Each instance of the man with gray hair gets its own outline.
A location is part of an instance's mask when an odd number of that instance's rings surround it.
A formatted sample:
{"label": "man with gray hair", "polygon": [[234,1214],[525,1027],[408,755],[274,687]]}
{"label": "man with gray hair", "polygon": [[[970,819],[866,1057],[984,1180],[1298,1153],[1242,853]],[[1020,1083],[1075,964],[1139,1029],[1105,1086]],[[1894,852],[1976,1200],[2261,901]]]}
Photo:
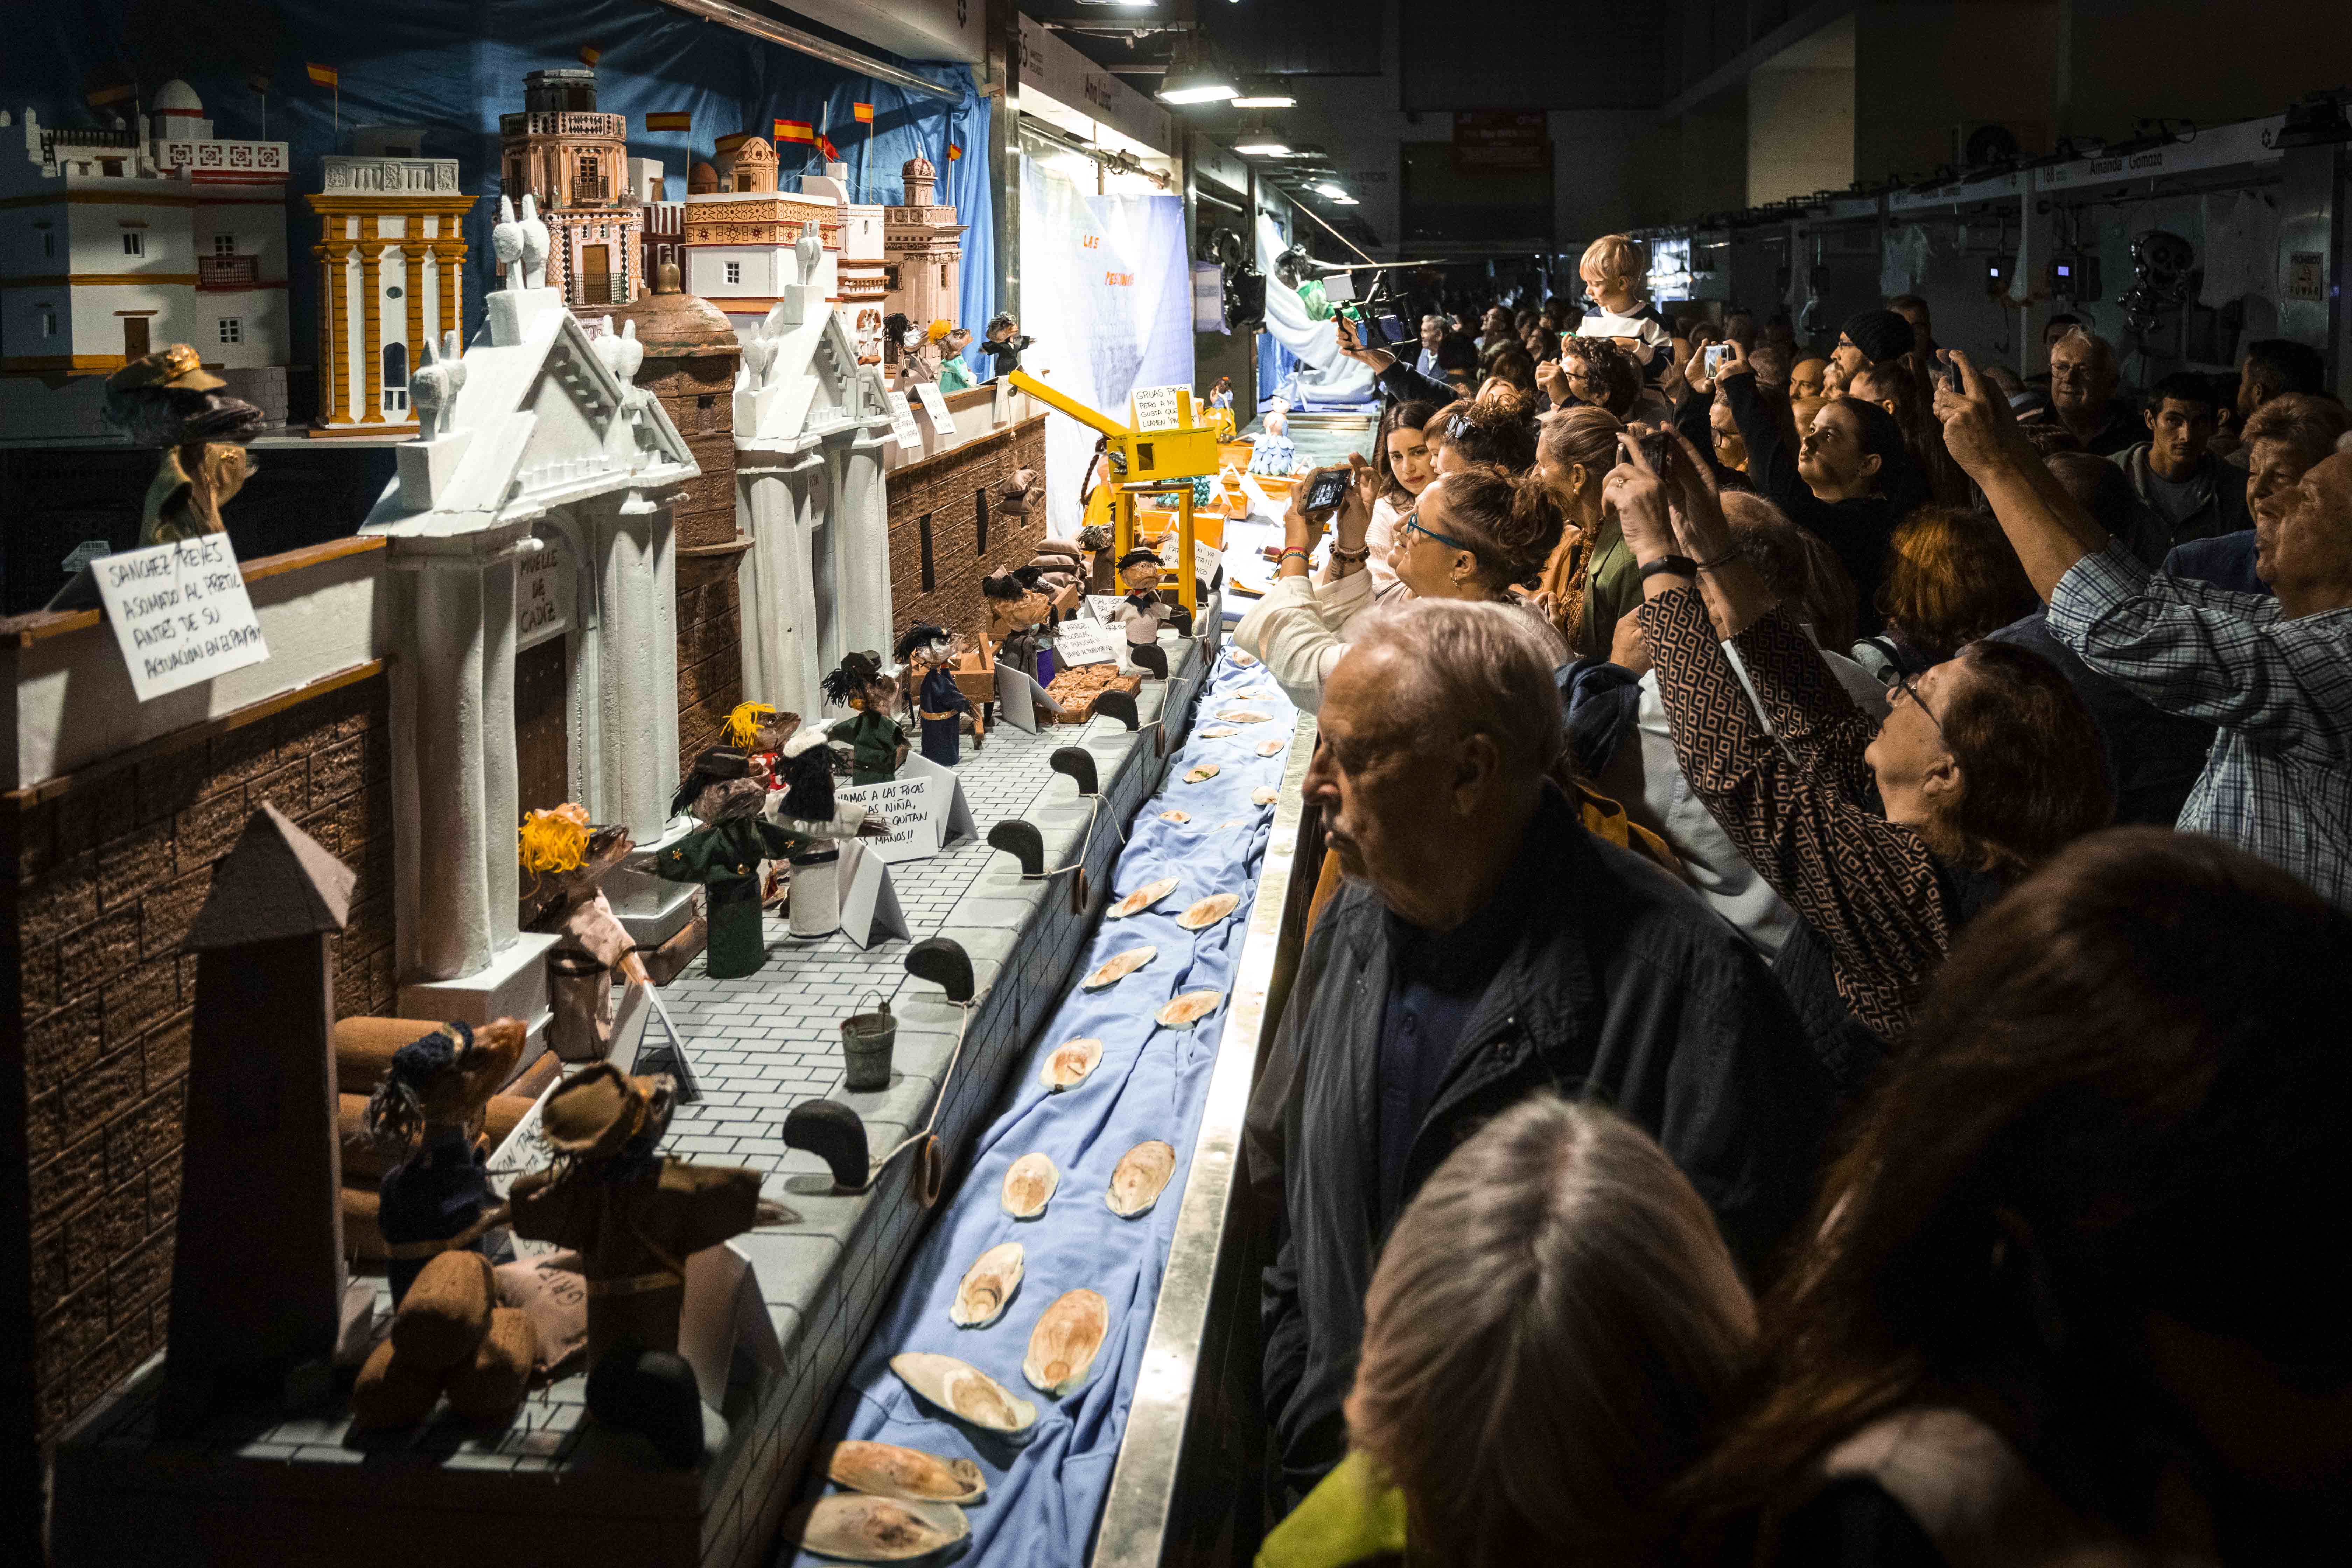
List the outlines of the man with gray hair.
{"label": "man with gray hair", "polygon": [[1278,1212],[1278,1255],[1264,1279],[1264,1397],[1291,1502],[1342,1457],[1346,1396],[1361,1336],[1363,1295],[1388,1228],[1428,1173],[1476,1126],[1538,1089],[1603,1100],[1654,1134],[1712,1207],[1735,1253],[1753,1268],[1800,1217],[1811,1195],[1832,1097],[1780,992],[1753,950],[1667,872],[1589,833],[1560,786],[1565,742],[1554,672],[1566,655],[1549,627],[1520,608],[1488,603],[1423,600],[1369,618],[1328,679],[1306,795],[1322,812],[1347,881],[1316,921],[1250,1109],[1246,1171],[1260,1213]]}

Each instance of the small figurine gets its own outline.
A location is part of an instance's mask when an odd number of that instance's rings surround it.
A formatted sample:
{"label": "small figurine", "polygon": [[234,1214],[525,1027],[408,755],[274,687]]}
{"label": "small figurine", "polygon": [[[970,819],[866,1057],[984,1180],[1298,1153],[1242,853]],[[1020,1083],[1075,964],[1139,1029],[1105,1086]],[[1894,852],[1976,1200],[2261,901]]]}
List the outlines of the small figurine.
{"label": "small figurine", "polygon": [[899,695],[898,679],[880,668],[878,655],[868,652],[846,654],[837,668],[824,676],[821,689],[828,701],[857,710],[826,728],[830,739],[850,744],[853,750],[852,783],[856,785],[891,782],[909,750],[903,729],[892,714]]}
{"label": "small figurine", "polygon": [[959,688],[954,678],[952,639],[946,627],[919,623],[900,637],[893,651],[907,669],[906,682],[915,695],[923,754],[929,762],[950,768],[961,761],[960,717],[971,715],[971,706]]}
{"label": "small figurine", "polygon": [[[902,333],[898,384],[902,389],[910,389],[919,384],[936,382],[939,374],[937,342],[929,330],[910,323]],[[938,338],[945,337],[942,331]]]}
{"label": "small figurine", "polygon": [[999,663],[1013,665],[1042,686],[1051,679],[1039,679],[1039,660],[1043,654],[1039,627],[1050,618],[1051,607],[1046,595],[1024,580],[1024,573],[1001,572],[982,579],[982,590],[988,616],[985,636]]}
{"label": "small figurine", "polygon": [[838,801],[835,795],[834,753],[823,731],[809,729],[795,735],[784,746],[778,761],[782,788],[769,797],[769,818],[794,837],[811,839],[839,839],[885,837],[891,829],[886,817],[856,803]]}
{"label": "small figurine", "polygon": [[655,857],[649,870],[667,880],[700,882],[706,889],[708,974],[716,979],[737,978],[758,972],[765,963],[759,873],[763,860],[786,858],[809,847],[806,841],[761,818],[768,791],[751,776],[749,759],[740,751],[714,747],[701,753],[673,800],[672,813],[689,809],[703,826]]}
{"label": "small figurine", "polygon": [[1130,647],[1156,643],[1162,620],[1168,618],[1169,605],[1158,590],[1163,566],[1160,556],[1150,550],[1135,549],[1119,558],[1117,566],[1127,590],[1118,612]]}
{"label": "small figurine", "polygon": [[142,547],[224,531],[221,509],[238,490],[254,469],[244,446],[260,430],[265,417],[258,407],[219,391],[226,383],[202,368],[199,353],[192,345],[177,343],[129,363],[107,380],[103,418],[139,446],[163,447],[143,500],[140,542]]}
{"label": "small figurine", "polygon": [[800,729],[801,720],[797,713],[781,712],[770,704],[744,701],[730,711],[721,731],[727,746],[745,752],[751,762],[753,774],[768,791],[781,787],[776,770],[778,753]]}
{"label": "small figurine", "polygon": [[577,1061],[601,1058],[608,1051],[614,1021],[611,971],[621,967],[633,981],[646,978],[630,938],[601,889],[601,879],[635,851],[635,845],[625,826],[592,826],[584,805],[567,803],[555,808],[528,812],[519,832],[519,862],[530,879],[523,891],[525,931],[562,936],[557,952],[592,958],[599,967],[592,985],[558,987],[551,1001],[550,1046],[562,1059]]}
{"label": "small figurine", "polygon": [[1250,472],[1256,475],[1287,478],[1295,472],[1297,461],[1296,449],[1286,434],[1286,410],[1278,405],[1265,416],[1263,432],[1252,438],[1253,449]]}
{"label": "small figurine", "polygon": [[757,1170],[694,1164],[656,1152],[674,1110],[674,1090],[667,1078],[628,1078],[609,1063],[596,1063],[572,1075],[550,1092],[541,1110],[541,1136],[557,1156],[553,1167],[517,1177],[510,1193],[513,1228],[518,1236],[575,1249],[582,1257],[587,1292],[588,1410],[595,1421],[646,1435],[668,1463],[684,1468],[704,1455],[700,1394],[691,1368],[677,1354],[688,1257],[751,1229],[764,1218]]}
{"label": "small figurine", "polygon": [[1213,387],[1209,400],[1212,416],[1211,421],[1216,441],[1221,443],[1234,441],[1237,428],[1234,410],[1234,394],[1230,377],[1221,376]]}
{"label": "small figurine", "polygon": [[1017,320],[1012,313],[1000,311],[989,322],[984,342],[980,345],[982,353],[992,361],[992,369],[986,380],[994,381],[1019,368],[1020,354],[1033,344],[1034,340],[1019,332]]}
{"label": "small figurine", "polygon": [[971,342],[971,335],[968,329],[954,325],[945,333],[944,353],[938,379],[942,394],[967,390],[977,384],[977,380],[964,356]]}
{"label": "small figurine", "polygon": [[488,1253],[483,1244],[492,1226],[481,1222],[495,1203],[478,1142],[488,1101],[518,1066],[527,1032],[520,1020],[501,1017],[477,1028],[463,1022],[450,1022],[399,1048],[365,1105],[362,1128],[378,1145],[401,1158],[381,1177],[379,1225],[386,1244],[387,1273],[395,1307],[426,1263],[441,1253],[462,1248]]}

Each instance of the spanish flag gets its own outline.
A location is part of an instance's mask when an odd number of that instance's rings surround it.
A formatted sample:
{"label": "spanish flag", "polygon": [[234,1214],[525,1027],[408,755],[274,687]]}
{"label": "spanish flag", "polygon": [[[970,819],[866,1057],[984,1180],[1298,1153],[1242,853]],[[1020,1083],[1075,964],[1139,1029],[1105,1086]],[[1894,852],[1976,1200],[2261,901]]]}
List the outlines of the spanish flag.
{"label": "spanish flag", "polygon": [[646,131],[671,131],[685,132],[690,130],[690,113],[683,111],[653,111],[646,114],[645,122]]}
{"label": "spanish flag", "polygon": [[123,82],[89,90],[86,95],[86,100],[90,107],[100,107],[135,98],[139,89],[133,83]]}
{"label": "spanish flag", "polygon": [[339,70],[334,67],[308,61],[306,70],[310,80],[312,84],[339,88]]}
{"label": "spanish flag", "polygon": [[773,139],[778,144],[788,142],[809,143],[814,141],[814,128],[810,122],[777,118],[772,121]]}
{"label": "spanish flag", "polygon": [[593,45],[583,45],[579,51],[579,58],[583,64],[593,68],[601,58],[601,49]]}
{"label": "spanish flag", "polygon": [[869,102],[854,102],[853,107],[854,119],[858,122],[871,124],[875,117],[874,105]]}
{"label": "spanish flag", "polygon": [[838,161],[840,156],[835,145],[826,134],[820,132],[816,138],[816,143],[825,160],[829,162]]}
{"label": "spanish flag", "polygon": [[960,145],[950,144],[947,149],[947,156],[950,162],[960,160],[964,154]]}

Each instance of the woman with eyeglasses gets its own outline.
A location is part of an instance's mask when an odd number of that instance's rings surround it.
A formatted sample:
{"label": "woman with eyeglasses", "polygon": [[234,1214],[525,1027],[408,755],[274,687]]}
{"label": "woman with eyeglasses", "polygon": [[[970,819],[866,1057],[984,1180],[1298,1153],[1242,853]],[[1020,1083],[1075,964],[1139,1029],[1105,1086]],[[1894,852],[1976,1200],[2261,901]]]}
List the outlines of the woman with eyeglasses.
{"label": "woman with eyeglasses", "polygon": [[[1857,1094],[1874,1074],[1959,929],[2022,875],[2113,816],[2104,744],[2094,720],[2063,676],[2041,657],[2009,644],[1978,641],[1892,691],[1886,720],[1874,726],[1840,686],[1790,607],[1779,603],[1727,525],[1695,447],[1677,437],[1663,483],[1630,439],[1611,489],[1625,540],[1637,560],[1646,601],[1640,614],[1683,773],[1736,847],[1801,917],[1774,965],[1831,1074],[1845,1092]],[[1747,677],[1746,690],[1718,637],[1730,640]]]}

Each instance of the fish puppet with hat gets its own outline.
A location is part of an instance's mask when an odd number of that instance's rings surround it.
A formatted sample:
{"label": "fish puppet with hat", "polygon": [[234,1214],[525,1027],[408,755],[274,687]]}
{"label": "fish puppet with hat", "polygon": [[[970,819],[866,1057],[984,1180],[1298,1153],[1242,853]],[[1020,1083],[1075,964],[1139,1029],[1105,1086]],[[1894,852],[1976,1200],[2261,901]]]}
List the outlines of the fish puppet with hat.
{"label": "fish puppet with hat", "polygon": [[721,731],[725,746],[743,752],[750,760],[753,776],[768,790],[782,787],[776,773],[777,754],[800,729],[801,721],[799,714],[781,711],[768,704],[746,700],[730,710]]}
{"label": "fish puppet with hat", "polygon": [[526,1037],[525,1026],[508,1016],[478,1026],[452,1021],[398,1048],[365,1105],[362,1125],[371,1140],[397,1161],[381,1177],[379,1224],[386,1246],[387,1273],[395,1308],[425,1265],[445,1251],[480,1250],[500,1219],[478,1142],[488,1100],[517,1068]]}
{"label": "fish puppet with hat", "polygon": [[681,784],[672,804],[672,815],[689,810],[701,826],[654,858],[647,868],[666,880],[702,883],[706,890],[708,973],[711,978],[737,978],[755,973],[766,963],[759,875],[762,860],[786,858],[809,847],[808,842],[762,818],[768,791],[751,775],[749,760],[740,751],[714,747],[698,755],[694,770]]}
{"label": "fish puppet with hat", "polygon": [[760,1202],[761,1173],[745,1168],[703,1166],[657,1153],[674,1108],[674,1089],[668,1078],[631,1077],[604,1061],[576,1071],[550,1092],[541,1109],[541,1137],[556,1156],[553,1166],[518,1177],[510,1189],[512,1224],[518,1236],[570,1248],[580,1254],[587,1295],[588,1409],[600,1423],[640,1432],[674,1465],[690,1465],[704,1453],[700,1398],[691,1368],[677,1353],[688,1257],[750,1230],[770,1213]]}
{"label": "fish puppet with hat", "polygon": [[954,674],[953,639],[946,627],[919,623],[899,637],[893,651],[904,668],[919,720],[923,756],[931,763],[950,768],[961,761],[961,721],[972,713],[971,705],[958,687]]}
{"label": "fish puppet with hat", "polygon": [[648,979],[630,937],[602,890],[601,879],[635,851],[635,842],[624,825],[592,825],[585,806],[569,802],[558,807],[527,812],[519,832],[519,862],[528,879],[523,891],[525,931],[562,937],[558,951],[576,957],[583,954],[601,966],[593,984],[583,989],[560,988],[555,995],[551,1043],[566,1060],[578,1060],[604,1054],[613,1025],[611,971],[620,967],[633,982]]}
{"label": "fish puppet with hat", "polygon": [[1130,647],[1155,644],[1162,623],[1173,620],[1177,606],[1158,591],[1163,564],[1155,552],[1139,548],[1129,551],[1118,561],[1118,574],[1126,590],[1116,613]]}
{"label": "fish puppet with hat", "polygon": [[981,587],[987,616],[985,637],[998,663],[1010,663],[1042,686],[1051,683],[1051,652],[1045,648],[1042,629],[1052,615],[1051,600],[1035,584],[1042,574],[1031,566],[1015,571],[998,572],[983,577]]}
{"label": "fish puppet with hat", "polygon": [[163,448],[144,500],[140,543],[143,547],[224,531],[221,510],[254,471],[245,447],[265,424],[260,408],[219,390],[227,384],[203,368],[198,352],[189,344],[176,343],[128,363],[108,379],[102,417],[138,446]]}
{"label": "fish puppet with hat", "polygon": [[822,679],[822,693],[829,702],[854,710],[853,715],[826,726],[829,738],[851,746],[853,786],[892,782],[908,750],[905,730],[892,713],[900,694],[896,678],[881,668],[878,655],[869,652],[851,652]]}

